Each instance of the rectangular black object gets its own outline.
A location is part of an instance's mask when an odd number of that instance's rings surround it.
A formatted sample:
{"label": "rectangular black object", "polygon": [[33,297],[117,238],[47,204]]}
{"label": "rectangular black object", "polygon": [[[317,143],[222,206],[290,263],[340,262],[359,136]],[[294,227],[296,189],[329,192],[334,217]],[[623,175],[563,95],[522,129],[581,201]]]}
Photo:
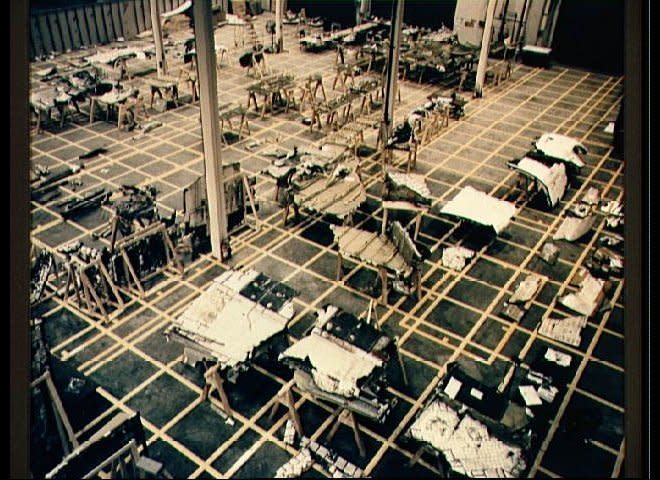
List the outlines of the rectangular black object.
{"label": "rectangular black object", "polygon": [[552,49],[544,47],[525,45],[521,51],[521,57],[524,64],[530,66],[549,68],[550,66],[550,56]]}
{"label": "rectangular black object", "polygon": [[279,311],[285,303],[295,296],[296,292],[292,288],[285,284],[271,279],[260,273],[256,279],[251,282],[239,292],[242,296],[262,305],[266,308],[275,312]]}

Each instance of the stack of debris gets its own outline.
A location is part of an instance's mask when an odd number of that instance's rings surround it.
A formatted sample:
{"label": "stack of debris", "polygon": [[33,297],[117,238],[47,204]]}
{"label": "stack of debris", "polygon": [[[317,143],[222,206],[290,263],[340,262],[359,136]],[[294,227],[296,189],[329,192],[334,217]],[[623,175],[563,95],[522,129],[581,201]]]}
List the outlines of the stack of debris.
{"label": "stack of debris", "polygon": [[466,413],[461,413],[439,400],[434,400],[423,409],[407,432],[409,436],[418,441],[429,445],[444,456],[453,472],[470,477],[515,478],[520,477],[526,466],[522,449],[512,444],[504,442],[490,433],[485,425]]}
{"label": "stack of debris", "polygon": [[311,453],[309,449],[305,448],[278,469],[275,474],[275,478],[299,478],[301,475],[312,467],[313,461]]}
{"label": "stack of debris", "polygon": [[294,377],[299,387],[312,393],[323,399],[346,408],[381,423],[385,420],[394,403],[386,394],[388,384],[387,371],[392,355],[393,342],[390,338],[354,315],[340,310],[329,304],[325,309],[319,311],[317,320],[309,334],[280,354],[279,359],[294,370]]}
{"label": "stack of debris", "polygon": [[314,459],[326,467],[331,474],[333,478],[361,478],[364,471],[345,459],[328,448],[304,436],[301,440],[301,447],[310,451]]}

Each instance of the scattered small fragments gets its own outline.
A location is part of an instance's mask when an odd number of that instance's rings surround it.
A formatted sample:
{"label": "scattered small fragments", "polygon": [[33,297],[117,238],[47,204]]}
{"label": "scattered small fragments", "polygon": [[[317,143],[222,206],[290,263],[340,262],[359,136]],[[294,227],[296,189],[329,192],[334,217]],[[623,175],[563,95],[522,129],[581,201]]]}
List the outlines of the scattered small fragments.
{"label": "scattered small fragments", "polygon": [[596,275],[602,277],[608,277],[612,275],[620,275],[623,270],[623,257],[606,247],[598,247],[593,253],[590,260],[586,264],[589,269]]}
{"label": "scattered small fragments", "polygon": [[275,474],[275,478],[298,478],[312,467],[313,461],[310,450],[304,447],[297,455],[293,457],[279,468]]}

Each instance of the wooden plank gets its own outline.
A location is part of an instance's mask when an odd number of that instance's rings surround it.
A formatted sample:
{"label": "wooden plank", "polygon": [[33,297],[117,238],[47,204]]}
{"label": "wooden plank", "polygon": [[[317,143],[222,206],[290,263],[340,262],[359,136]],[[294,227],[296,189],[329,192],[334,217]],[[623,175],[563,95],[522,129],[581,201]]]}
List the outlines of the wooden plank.
{"label": "wooden plank", "polygon": [[78,28],[80,36],[81,45],[90,46],[92,43],[90,39],[85,12],[83,8],[77,8],[75,11],[76,15]]}
{"label": "wooden plank", "polygon": [[114,30],[117,38],[121,37],[126,38],[124,32],[119,11],[119,4],[114,1],[111,5],[112,17]]}
{"label": "wooden plank", "polygon": [[30,16],[30,34],[34,51],[36,56],[40,56],[44,54],[44,48],[37,20],[34,16]]}
{"label": "wooden plank", "polygon": [[119,35],[115,31],[113,26],[112,17],[112,12],[111,5],[107,3],[103,4],[102,3],[103,18],[106,29],[106,33],[108,37],[108,42],[114,42]]}
{"label": "wooden plank", "polygon": [[127,40],[135,38],[135,37],[138,32],[136,21],[136,16],[133,1],[129,1],[127,2],[123,2],[120,6],[120,14],[123,27],[124,36]]}
{"label": "wooden plank", "polygon": [[96,22],[94,10],[94,6],[85,7],[85,16],[87,21],[87,25],[89,33],[91,45],[96,45],[100,43],[100,39]]}
{"label": "wooden plank", "polygon": [[60,53],[64,51],[63,47],[62,38],[57,20],[57,17],[55,13],[49,13],[48,16],[48,23],[50,30],[53,46],[55,51]]}
{"label": "wooden plank", "polygon": [[71,9],[66,12],[71,40],[72,44],[72,48],[79,49],[82,44],[78,25],[78,21],[75,10]]}
{"label": "wooden plank", "polygon": [[138,32],[140,33],[144,32],[147,28],[145,26],[145,18],[150,18],[150,10],[143,11],[142,7],[141,2],[137,1],[135,3],[135,15],[137,26]]}
{"label": "wooden plank", "polygon": [[65,10],[57,11],[57,18],[60,29],[63,45],[65,51],[71,51],[72,47],[72,43],[71,36],[69,28],[69,24]]}
{"label": "wooden plank", "polygon": [[44,54],[48,54],[52,53],[54,49],[52,40],[50,30],[47,23],[47,19],[45,15],[39,15],[37,19],[39,30],[42,40],[44,48]]}
{"label": "wooden plank", "polygon": [[103,13],[102,9],[100,5],[96,5],[93,7],[96,29],[98,38],[100,44],[108,43],[109,38],[106,32],[106,29],[103,17]]}
{"label": "wooden plank", "polygon": [[144,26],[146,31],[152,28],[150,10],[150,0],[136,0],[136,10],[139,17],[141,11],[142,18],[144,18]]}

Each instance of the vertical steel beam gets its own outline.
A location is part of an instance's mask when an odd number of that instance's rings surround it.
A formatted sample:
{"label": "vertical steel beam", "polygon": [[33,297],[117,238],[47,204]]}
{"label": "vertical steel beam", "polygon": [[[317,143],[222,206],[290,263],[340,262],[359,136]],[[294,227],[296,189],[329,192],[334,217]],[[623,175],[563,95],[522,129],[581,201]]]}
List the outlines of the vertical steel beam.
{"label": "vertical steel beam", "polygon": [[383,123],[381,129],[381,138],[384,146],[392,132],[393,121],[394,99],[396,98],[401,37],[404,11],[404,0],[393,0],[393,14],[391,20],[390,42],[387,66],[385,92],[385,103]]}
{"label": "vertical steel beam", "polygon": [[160,77],[167,74],[167,66],[164,52],[163,43],[160,12],[159,2],[156,0],[150,0],[150,6],[152,29],[154,40],[156,54],[157,74]]}
{"label": "vertical steel beam", "polygon": [[228,240],[227,219],[222,169],[217,90],[215,46],[212,25],[212,14],[210,0],[193,0],[193,12],[194,28],[197,56],[197,67],[198,71],[202,133],[203,141],[207,199],[209,215],[209,226],[213,256],[219,259],[223,259],[222,250],[222,244]]}
{"label": "vertical steel beam", "polygon": [[282,27],[283,15],[283,0],[276,0],[275,6],[275,10],[276,46],[276,52],[280,54],[283,50],[283,31]]}
{"label": "vertical steel beam", "polygon": [[488,0],[485,23],[484,28],[476,77],[475,88],[475,95],[481,97],[483,93],[483,88],[486,72],[489,52],[492,35],[492,30],[495,8],[497,0]]}

